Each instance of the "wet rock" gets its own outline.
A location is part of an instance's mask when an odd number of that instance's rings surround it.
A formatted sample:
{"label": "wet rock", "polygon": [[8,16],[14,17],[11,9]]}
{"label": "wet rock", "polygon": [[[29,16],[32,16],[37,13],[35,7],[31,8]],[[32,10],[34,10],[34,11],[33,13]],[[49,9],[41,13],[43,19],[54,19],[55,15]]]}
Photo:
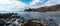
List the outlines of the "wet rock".
{"label": "wet rock", "polygon": [[6,23],[4,22],[5,21],[0,19],[0,26],[6,26]]}

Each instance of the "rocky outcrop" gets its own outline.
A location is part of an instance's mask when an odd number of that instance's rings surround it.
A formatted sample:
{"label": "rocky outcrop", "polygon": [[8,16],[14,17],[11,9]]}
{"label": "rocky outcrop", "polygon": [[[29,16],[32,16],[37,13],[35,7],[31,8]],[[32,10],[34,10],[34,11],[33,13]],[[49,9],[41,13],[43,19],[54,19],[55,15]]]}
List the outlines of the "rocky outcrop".
{"label": "rocky outcrop", "polygon": [[[0,14],[0,16],[4,17],[2,18],[0,18],[0,25],[5,24],[5,25],[10,26],[58,26],[58,23],[57,25],[53,19],[49,19],[47,20],[39,18],[40,19],[37,18],[38,16],[35,18],[32,17],[28,20],[27,20],[23,17],[19,16],[18,17],[16,13],[9,13],[5,14]],[[6,18],[7,19],[4,18],[5,16]],[[33,13],[32,15],[34,15]],[[9,15],[10,15],[10,16],[9,17]],[[35,16],[36,16],[36,15],[35,14]],[[39,16],[40,16],[40,15],[39,14]],[[7,18],[7,16],[8,16],[8,17]],[[45,16],[44,15],[44,17],[45,17]],[[2,23],[3,24],[1,24],[1,23]]]}
{"label": "rocky outcrop", "polygon": [[30,8],[28,9],[23,10],[26,12],[43,12],[54,11],[60,11],[60,4],[56,4],[58,5],[48,6],[46,6],[35,9]]}
{"label": "rocky outcrop", "polygon": [[29,20],[28,20],[26,24],[22,25],[25,26],[58,26],[55,22],[54,23],[52,19],[49,19],[49,21],[46,21],[46,22],[40,19],[31,19]]}

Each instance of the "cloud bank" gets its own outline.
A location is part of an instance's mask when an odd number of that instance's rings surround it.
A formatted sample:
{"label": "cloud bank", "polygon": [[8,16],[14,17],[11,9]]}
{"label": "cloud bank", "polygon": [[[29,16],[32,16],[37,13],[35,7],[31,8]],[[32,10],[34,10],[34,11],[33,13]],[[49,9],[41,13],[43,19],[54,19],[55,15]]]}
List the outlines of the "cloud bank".
{"label": "cloud bank", "polygon": [[33,0],[33,1],[30,5],[31,8],[36,8],[46,6],[50,6],[58,4],[60,4],[60,0]]}
{"label": "cloud bank", "polygon": [[0,11],[22,11],[26,8],[36,8],[45,6],[49,6],[57,4],[60,4],[60,0],[31,0],[33,1],[27,4],[23,2],[22,2],[19,0],[0,0]]}
{"label": "cloud bank", "polygon": [[28,6],[24,4],[25,3],[20,2],[17,0],[0,0],[0,11],[22,11],[25,6]]}

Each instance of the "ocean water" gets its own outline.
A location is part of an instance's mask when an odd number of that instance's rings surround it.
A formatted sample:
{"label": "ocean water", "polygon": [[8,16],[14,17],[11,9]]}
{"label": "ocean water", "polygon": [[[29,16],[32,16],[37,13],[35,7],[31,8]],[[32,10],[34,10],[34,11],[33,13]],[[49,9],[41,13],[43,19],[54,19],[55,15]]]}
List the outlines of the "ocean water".
{"label": "ocean water", "polygon": [[25,19],[30,19],[31,17],[35,18],[39,18],[43,20],[43,19],[47,20],[51,18],[57,23],[60,23],[60,12],[0,12],[0,13],[4,14],[5,13],[18,13],[18,15],[22,15],[20,16],[27,18]]}

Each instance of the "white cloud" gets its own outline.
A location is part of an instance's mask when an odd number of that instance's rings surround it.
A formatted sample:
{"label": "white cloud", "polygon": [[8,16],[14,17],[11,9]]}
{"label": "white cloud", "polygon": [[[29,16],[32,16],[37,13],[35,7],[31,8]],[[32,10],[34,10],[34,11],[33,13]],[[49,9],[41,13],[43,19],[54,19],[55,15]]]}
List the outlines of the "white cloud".
{"label": "white cloud", "polygon": [[0,11],[3,11],[1,10],[6,11],[19,11],[23,10],[22,7],[23,9],[26,5],[23,3],[16,0],[0,0]]}
{"label": "white cloud", "polygon": [[47,0],[46,2],[42,2],[46,0],[34,0],[30,3],[28,5],[24,3],[17,0],[0,0],[0,11],[22,11],[26,8],[36,8],[44,6],[49,6],[57,4],[60,4],[60,0]]}
{"label": "white cloud", "polygon": [[50,0],[44,4],[43,3],[43,7],[45,5],[46,6],[50,6],[58,4],[60,4],[60,0],[52,0],[54,1]]}
{"label": "white cloud", "polygon": [[30,8],[34,8],[32,7],[36,6],[36,4],[37,4],[41,1],[39,0],[34,0],[29,4]]}
{"label": "white cloud", "polygon": [[[31,2],[30,5],[31,8],[36,8],[46,6],[50,6],[58,4],[60,4],[60,0],[45,0],[47,1],[43,0],[33,0],[32,4]],[[43,2],[44,1],[46,2]],[[39,4],[41,5],[38,5]]]}

